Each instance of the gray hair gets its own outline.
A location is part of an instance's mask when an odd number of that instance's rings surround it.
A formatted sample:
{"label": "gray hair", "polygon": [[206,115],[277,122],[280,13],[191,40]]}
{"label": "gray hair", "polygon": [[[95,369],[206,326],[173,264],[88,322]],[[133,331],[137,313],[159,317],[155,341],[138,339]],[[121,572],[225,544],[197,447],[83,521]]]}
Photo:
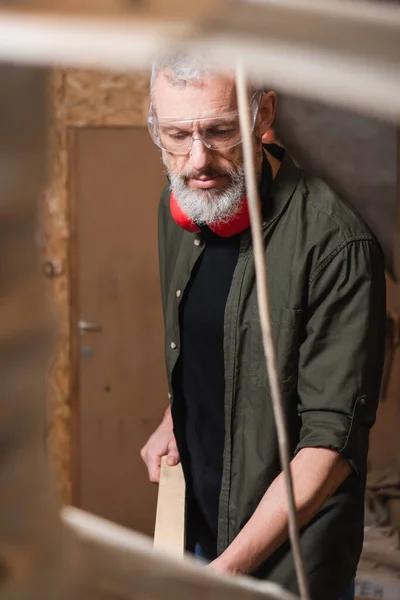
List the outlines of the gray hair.
{"label": "gray hair", "polygon": [[154,83],[158,75],[161,71],[168,70],[169,72],[167,76],[169,81],[173,85],[185,87],[186,83],[198,82],[205,78],[208,74],[222,72],[222,68],[198,55],[180,54],[159,55],[153,63],[150,84],[150,91],[152,96]]}
{"label": "gray hair", "polygon": [[[152,102],[153,100],[153,90],[155,81],[158,75],[162,71],[168,71],[167,78],[170,83],[175,86],[184,88],[186,84],[201,81],[207,76],[214,74],[229,73],[234,77],[234,71],[229,69],[224,69],[216,63],[199,55],[194,55],[183,53],[159,55],[153,62],[150,83],[150,94]],[[264,93],[265,89],[254,81],[250,82],[250,93],[260,92]]]}

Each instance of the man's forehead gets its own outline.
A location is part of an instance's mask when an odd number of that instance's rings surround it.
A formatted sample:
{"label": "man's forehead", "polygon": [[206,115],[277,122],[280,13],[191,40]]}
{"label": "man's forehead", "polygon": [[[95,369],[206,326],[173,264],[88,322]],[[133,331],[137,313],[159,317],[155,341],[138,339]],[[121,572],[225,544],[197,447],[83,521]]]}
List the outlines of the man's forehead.
{"label": "man's forehead", "polygon": [[183,83],[172,83],[168,77],[168,73],[161,72],[156,79],[153,89],[153,100],[158,119],[173,119],[178,120],[213,117],[232,111],[237,110],[236,88],[234,77],[219,75],[208,76],[199,81]]}

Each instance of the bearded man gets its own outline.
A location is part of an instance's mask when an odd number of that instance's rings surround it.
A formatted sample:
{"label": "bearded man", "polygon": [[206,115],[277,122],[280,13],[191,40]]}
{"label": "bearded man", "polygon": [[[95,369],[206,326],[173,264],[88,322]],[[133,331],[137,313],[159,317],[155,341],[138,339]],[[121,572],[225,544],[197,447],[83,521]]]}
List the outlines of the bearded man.
{"label": "bearded man", "polygon": [[[175,56],[158,61],[153,67],[149,129],[154,141],[161,149],[170,180],[162,195],[159,212],[159,250],[170,404],[160,425],[141,452],[153,483],[159,480],[161,457],[167,455],[170,466],[181,460],[187,487],[187,549],[211,562],[211,568],[226,572],[246,574],[275,581],[296,593],[297,584],[288,535],[288,512],[263,350],[257,304],[254,265],[234,75],[219,71],[195,57]],[[336,600],[353,597],[354,577],[362,546],[364,497],[369,430],[373,426],[378,401],[384,350],[385,314],[385,284],[382,252],[368,228],[324,182],[301,171],[280,146],[262,146],[262,139],[274,123],[276,93],[251,89],[249,107],[252,122],[266,259],[268,265],[271,314],[292,456],[291,465],[303,551],[313,600]]]}

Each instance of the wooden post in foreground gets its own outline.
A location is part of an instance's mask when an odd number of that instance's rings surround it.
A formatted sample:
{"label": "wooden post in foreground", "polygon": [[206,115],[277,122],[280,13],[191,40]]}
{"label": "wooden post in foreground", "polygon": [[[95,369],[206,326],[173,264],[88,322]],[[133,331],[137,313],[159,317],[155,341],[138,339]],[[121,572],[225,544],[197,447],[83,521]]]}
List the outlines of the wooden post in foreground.
{"label": "wooden post in foreground", "polygon": [[[43,279],[39,269],[38,215],[37,202],[43,186],[46,160],[45,74],[38,70],[0,65],[0,121],[2,125],[0,140],[0,424],[0,600],[171,600],[262,600],[294,600],[293,596],[275,585],[248,579],[218,576],[188,559],[174,559],[155,551],[151,540],[76,509],[64,509],[60,520],[60,507],[51,485],[45,443],[44,372],[50,350],[53,331],[47,316]],[[183,538],[182,521],[178,518],[175,527],[169,527],[166,509],[173,505],[184,507],[184,492],[179,477],[180,467],[166,469],[161,488],[159,519],[164,520],[164,539],[178,531],[179,547]],[[178,492],[169,493],[169,483],[177,484]]]}

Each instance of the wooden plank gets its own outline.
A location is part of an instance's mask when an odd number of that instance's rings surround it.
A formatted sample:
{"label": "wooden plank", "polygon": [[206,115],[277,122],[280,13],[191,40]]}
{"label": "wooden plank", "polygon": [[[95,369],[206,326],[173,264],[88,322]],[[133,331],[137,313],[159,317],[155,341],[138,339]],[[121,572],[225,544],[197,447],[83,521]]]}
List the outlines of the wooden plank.
{"label": "wooden plank", "polygon": [[182,556],[184,552],[185,540],[185,483],[181,463],[173,467],[168,466],[166,461],[168,457],[163,457],[162,460],[158,498],[154,542],[155,547],[160,549],[167,550],[175,555]]}
{"label": "wooden plank", "polygon": [[[74,594],[64,597],[76,600],[98,600],[100,592],[102,600],[188,600],[296,600],[296,596],[274,583],[250,578],[217,573],[198,564],[196,560],[188,556],[181,558],[165,552],[160,552],[152,547],[151,539],[98,517],[70,507],[64,507],[61,513],[62,519],[68,527],[78,535],[81,547],[76,553],[78,566],[81,570],[80,582],[86,585],[86,595]],[[167,467],[172,470],[169,474],[180,471],[179,467]],[[0,595],[0,600],[15,600],[12,596],[4,598]],[[27,600],[38,597],[32,594]]]}
{"label": "wooden plank", "polygon": [[[43,281],[38,270],[39,246],[37,242],[37,201],[45,179],[47,134],[46,95],[47,81],[43,72],[25,68],[0,65],[0,119],[3,127],[0,142],[0,185],[2,192],[0,204],[0,249],[1,261],[0,316],[0,361],[1,383],[0,408],[0,523],[2,583],[0,587],[0,600],[12,598],[23,600],[34,597],[44,600],[61,599],[58,577],[63,555],[63,539],[58,515],[59,509],[50,488],[47,468],[48,462],[44,446],[46,421],[43,388],[44,367],[49,349],[50,316],[47,312]],[[51,557],[55,560],[50,569],[43,566]],[[67,570],[65,562],[62,567]]]}
{"label": "wooden plank", "polygon": [[155,18],[168,20],[172,18],[197,19],[211,12],[215,6],[215,0],[203,0],[197,3],[180,0],[146,0],[35,0],[27,5],[12,7],[16,12],[25,13],[37,12],[61,16],[77,14],[82,15],[91,15],[111,17],[119,17],[132,16],[136,18]]}

